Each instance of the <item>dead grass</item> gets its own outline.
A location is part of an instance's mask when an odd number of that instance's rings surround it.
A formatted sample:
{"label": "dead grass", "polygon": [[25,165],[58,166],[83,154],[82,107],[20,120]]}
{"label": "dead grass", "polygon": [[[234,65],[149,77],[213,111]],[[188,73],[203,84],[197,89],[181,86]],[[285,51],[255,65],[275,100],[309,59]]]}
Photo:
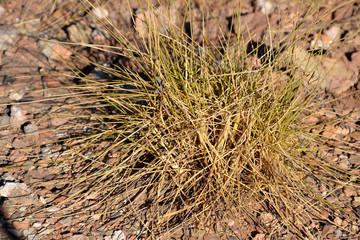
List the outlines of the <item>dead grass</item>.
{"label": "dead grass", "polygon": [[[319,94],[316,85],[302,87],[313,72],[304,72],[298,61],[292,61],[295,48],[308,34],[295,31],[286,42],[286,49],[277,45],[272,47],[282,51],[265,54],[261,63],[249,61],[251,53],[247,52],[247,44],[239,34],[235,43],[223,35],[223,51],[219,51],[207,40],[202,46],[195,42],[174,25],[166,26],[167,31],[160,31],[156,21],[146,19],[146,11],[142,8],[144,20],[148,27],[149,35],[136,43],[130,42],[119,32],[110,32],[117,39],[119,47],[94,46],[122,56],[127,59],[128,66],[120,66],[116,69],[90,62],[113,76],[113,80],[92,79],[75,71],[83,85],[78,85],[75,90],[83,94],[68,107],[73,117],[91,119],[85,124],[89,130],[73,139],[67,143],[72,150],[70,154],[60,158],[60,165],[75,178],[69,180],[69,190],[74,192],[70,198],[76,200],[70,208],[90,199],[96,199],[97,203],[88,209],[106,206],[101,216],[106,219],[119,212],[122,219],[135,219],[139,221],[144,234],[149,238],[158,238],[163,234],[192,225],[203,229],[215,222],[226,223],[230,219],[253,218],[258,210],[271,214],[274,225],[257,219],[258,224],[270,230],[282,231],[286,229],[300,239],[313,236],[307,227],[309,218],[320,217],[323,211],[338,211],[340,207],[328,203],[323,196],[309,186],[306,180],[309,176],[326,185],[336,184],[357,186],[358,178],[339,168],[318,153],[326,144],[320,134],[309,134],[309,127],[300,120],[305,110],[317,111]],[[228,231],[222,231],[224,237]]]}

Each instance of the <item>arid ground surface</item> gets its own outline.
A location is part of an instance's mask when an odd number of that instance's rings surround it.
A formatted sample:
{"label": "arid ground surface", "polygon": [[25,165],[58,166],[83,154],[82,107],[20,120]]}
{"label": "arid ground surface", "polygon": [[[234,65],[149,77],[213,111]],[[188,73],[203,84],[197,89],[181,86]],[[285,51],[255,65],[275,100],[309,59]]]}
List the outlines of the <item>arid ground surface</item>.
{"label": "arid ground surface", "polygon": [[[6,0],[0,2],[0,80],[0,190],[1,202],[0,239],[9,239],[8,232],[20,239],[34,240],[39,239],[139,239],[140,223],[122,219],[115,213],[107,219],[100,218],[98,213],[104,211],[105,205],[91,212],[74,214],[62,219],[57,213],[61,210],[61,202],[77,190],[72,188],[64,192],[67,186],[64,182],[70,175],[59,176],[52,164],[66,150],[57,141],[65,136],[68,130],[86,128],[86,122],[74,124],[75,119],[66,117],[54,118],[54,114],[65,104],[71,103],[72,93],[64,87],[78,84],[66,63],[86,72],[87,65],[73,57],[75,52],[100,64],[114,63],[118,60],[110,52],[106,53],[89,48],[86,44],[95,44],[113,46],[117,44],[92,15],[81,10],[76,1]],[[322,88],[325,95],[323,110],[308,120],[310,124],[323,124],[322,134],[330,138],[329,147],[324,154],[343,169],[351,171],[353,175],[360,175],[360,157],[352,153],[360,148],[360,102],[359,87],[360,51],[360,1],[320,1],[317,13],[302,19],[303,4],[293,1],[266,2],[265,6],[250,0],[244,0],[238,9],[234,8],[234,0],[204,1],[194,1],[193,10],[199,23],[192,36],[198,41],[202,41],[200,26],[204,26],[208,36],[215,44],[219,44],[218,36],[231,36],[236,33],[231,28],[234,18],[240,10],[245,38],[269,44],[270,38],[267,30],[269,25],[274,29],[280,28],[285,32],[291,32],[300,21],[311,29],[307,43],[298,47],[306,50],[314,48],[317,53],[312,53],[315,62],[323,56],[318,51],[327,51],[326,58],[318,67],[320,72],[329,72]],[[355,186],[335,186],[332,190],[309,177],[306,181],[324,197],[331,192],[326,201],[340,205],[343,209],[342,215],[331,211],[323,213],[323,219],[307,219],[308,228],[314,235],[315,239],[360,239],[360,218],[349,218],[348,213],[355,212],[360,216],[360,189]],[[147,34],[141,22],[130,17],[139,9],[138,1],[103,1],[97,12],[99,18],[107,17],[118,31],[134,39]],[[273,218],[272,214],[259,209],[254,217],[263,222],[261,226],[253,219],[245,219],[241,222],[230,222],[231,239],[270,239]],[[215,230],[201,230],[190,228],[174,234],[172,239],[220,239]],[[293,239],[284,230],[271,239]],[[64,42],[83,42],[74,46],[65,45],[55,42],[45,42],[40,39]],[[331,121],[344,116],[348,116],[341,124],[331,125]],[[172,5],[173,12],[181,12],[184,6],[176,3]],[[45,205],[49,207],[46,212],[31,213]],[[90,197],[85,204],[92,205],[97,199]],[[311,24],[322,18],[322,24],[315,26]],[[75,205],[72,210],[83,209],[82,205]],[[330,46],[331,42],[343,38],[334,46]],[[211,16],[207,22],[201,22],[206,16]],[[86,73],[94,74],[96,69],[91,69]]]}

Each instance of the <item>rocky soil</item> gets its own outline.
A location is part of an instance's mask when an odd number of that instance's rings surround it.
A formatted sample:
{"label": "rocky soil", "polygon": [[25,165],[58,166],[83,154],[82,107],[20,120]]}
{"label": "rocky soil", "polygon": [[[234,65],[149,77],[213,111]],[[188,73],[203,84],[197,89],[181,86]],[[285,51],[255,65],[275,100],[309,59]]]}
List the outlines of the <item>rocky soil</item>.
{"label": "rocky soil", "polygon": [[[92,240],[97,239],[140,239],[140,223],[125,223],[115,216],[111,219],[99,219],[98,214],[103,208],[87,213],[80,213],[63,218],[58,215],[62,207],[71,205],[72,201],[62,202],[77,189],[65,191],[67,175],[59,176],[53,162],[69,149],[63,148],[60,140],[66,137],[67,131],[73,128],[74,119],[67,117],[53,118],[59,115],[64,104],[71,103],[72,94],[66,87],[78,83],[68,67],[86,69],[86,65],[72,57],[81,55],[99,63],[111,62],[114,56],[79,45],[73,47],[56,42],[79,42],[90,44],[117,45],[91,14],[87,14],[72,1],[58,0],[51,4],[42,0],[22,1],[8,0],[0,2],[0,80],[0,194],[1,200],[0,239],[14,238],[31,240],[50,239]],[[338,125],[324,124],[321,130],[322,135],[332,138],[323,154],[328,158],[337,163],[340,168],[351,171],[354,176],[360,175],[360,159],[359,155],[360,143],[360,96],[359,92],[360,46],[360,1],[350,1],[345,4],[339,0],[324,1],[316,14],[303,18],[300,3],[285,1],[260,1],[244,0],[238,9],[234,8],[234,0],[206,1],[194,1],[194,18],[200,23],[192,35],[197,41],[202,42],[202,32],[206,31],[208,37],[218,44],[218,35],[235,35],[231,22],[237,11],[241,12],[242,22],[233,21],[233,25],[241,24],[242,29],[246,29],[245,38],[269,44],[269,37],[266,30],[270,24],[273,30],[281,27],[286,32],[292,31],[295,23],[302,21],[311,29],[307,44],[298,48],[298,54],[309,55],[317,73],[322,76],[327,74],[326,80],[321,86],[326,96],[323,110],[316,115],[307,118],[305,123],[328,123],[345,115],[347,120]],[[360,189],[355,186],[335,186],[332,190],[309,177],[308,182],[331,203],[339,203],[344,209],[341,215],[330,211],[323,213],[323,218],[328,220],[308,219],[308,230],[318,239],[360,239],[360,219],[351,218],[349,214],[355,212],[360,216]],[[128,3],[124,0],[111,4],[105,1],[101,8],[94,8],[93,12],[99,18],[108,18],[119,31],[128,35],[129,39],[148,35],[140,15],[132,21],[130,8],[136,14],[139,9],[138,1],[132,0]],[[270,239],[269,228],[256,225],[251,219],[245,219],[241,222],[231,222],[232,239]],[[190,228],[174,235],[172,239],[219,239],[215,232]],[[270,213],[259,211],[258,217],[269,227],[274,218]],[[171,8],[171,13],[178,13],[184,10],[184,6],[176,1]],[[288,232],[278,233],[277,239],[292,239]],[[323,26],[311,26],[319,18],[325,19]],[[327,51],[326,59],[318,66],[322,51]],[[86,132],[86,122],[76,126]],[[154,2],[158,12],[162,12],[162,5]],[[206,15],[211,15],[209,22],[201,22]],[[95,198],[89,197],[88,204],[94,203]],[[175,14],[171,14],[174,22],[179,21]],[[84,206],[74,205],[75,210]],[[336,190],[335,197],[329,194]],[[336,11],[328,12],[336,6]],[[46,207],[46,211],[37,211]],[[88,72],[94,74],[96,69]]]}

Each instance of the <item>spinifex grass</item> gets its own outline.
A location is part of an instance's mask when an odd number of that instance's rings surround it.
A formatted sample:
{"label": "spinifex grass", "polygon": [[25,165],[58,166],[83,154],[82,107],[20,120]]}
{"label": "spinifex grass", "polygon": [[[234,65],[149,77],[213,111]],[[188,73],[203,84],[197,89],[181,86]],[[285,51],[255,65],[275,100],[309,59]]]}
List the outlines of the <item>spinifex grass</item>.
{"label": "spinifex grass", "polygon": [[251,63],[245,44],[239,35],[236,42],[224,44],[222,53],[205,43],[201,46],[171,25],[166,33],[158,31],[159,25],[143,16],[149,28],[148,35],[139,45],[131,44],[120,34],[114,33],[120,45],[121,55],[126,56],[133,69],[102,69],[118,77],[110,82],[84,78],[84,90],[91,92],[78,102],[86,107],[90,103],[98,103],[89,110],[90,116],[98,122],[93,125],[89,124],[91,132],[72,145],[75,151],[65,164],[71,168],[74,178],[69,188],[77,189],[72,197],[78,200],[75,205],[88,199],[98,199],[96,206],[106,206],[103,217],[108,218],[119,213],[123,220],[128,217],[139,220],[148,236],[156,238],[159,234],[195,223],[199,228],[209,226],[214,222],[219,222],[238,217],[251,216],[251,206],[261,206],[265,212],[270,212],[281,226],[290,230],[300,238],[305,235],[311,235],[303,224],[303,219],[315,215],[328,205],[305,183],[304,178],[323,166],[327,171],[318,171],[320,181],[351,181],[343,173],[334,171],[335,167],[317,155],[317,137],[310,137],[298,118],[313,101],[316,91],[302,88],[308,74],[296,74],[300,69],[289,60],[296,41],[287,43],[287,48],[275,56],[265,55],[262,64]]}

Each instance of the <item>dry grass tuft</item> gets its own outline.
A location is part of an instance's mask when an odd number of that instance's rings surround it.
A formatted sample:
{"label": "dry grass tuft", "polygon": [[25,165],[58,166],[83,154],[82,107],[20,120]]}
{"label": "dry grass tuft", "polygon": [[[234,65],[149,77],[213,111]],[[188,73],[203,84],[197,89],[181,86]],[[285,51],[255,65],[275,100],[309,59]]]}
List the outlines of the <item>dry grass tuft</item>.
{"label": "dry grass tuft", "polygon": [[84,93],[71,107],[73,113],[87,111],[88,114],[73,115],[91,117],[92,121],[87,124],[89,130],[86,136],[82,135],[76,142],[69,141],[73,152],[62,165],[75,176],[70,186],[75,192],[72,198],[77,199],[76,205],[88,199],[97,199],[97,206],[106,206],[103,217],[108,218],[121,210],[122,219],[131,218],[141,221],[144,232],[150,238],[158,238],[161,234],[194,224],[200,229],[214,222],[225,222],[230,218],[252,217],[259,208],[271,214],[277,223],[276,228],[286,228],[299,238],[312,235],[305,226],[307,219],[321,215],[321,211],[332,206],[308,186],[305,178],[310,176],[328,184],[332,182],[348,184],[355,179],[317,154],[323,143],[319,135],[309,134],[308,127],[301,122],[302,113],[310,108],[314,111],[318,94],[316,88],[303,87],[311,73],[297,74],[303,71],[299,63],[291,60],[297,45],[306,35],[296,32],[288,38],[284,47],[264,54],[261,63],[249,61],[251,53],[247,52],[248,45],[239,34],[234,44],[225,37],[221,51],[205,41],[201,46],[172,24],[162,33],[154,20],[146,21],[146,12],[142,12],[150,34],[136,44],[128,42],[124,36],[117,32],[110,33],[117,38],[120,47],[107,49],[127,59],[129,67],[108,68],[92,63],[113,76],[112,81],[79,76],[84,85],[78,85],[76,90]]}

